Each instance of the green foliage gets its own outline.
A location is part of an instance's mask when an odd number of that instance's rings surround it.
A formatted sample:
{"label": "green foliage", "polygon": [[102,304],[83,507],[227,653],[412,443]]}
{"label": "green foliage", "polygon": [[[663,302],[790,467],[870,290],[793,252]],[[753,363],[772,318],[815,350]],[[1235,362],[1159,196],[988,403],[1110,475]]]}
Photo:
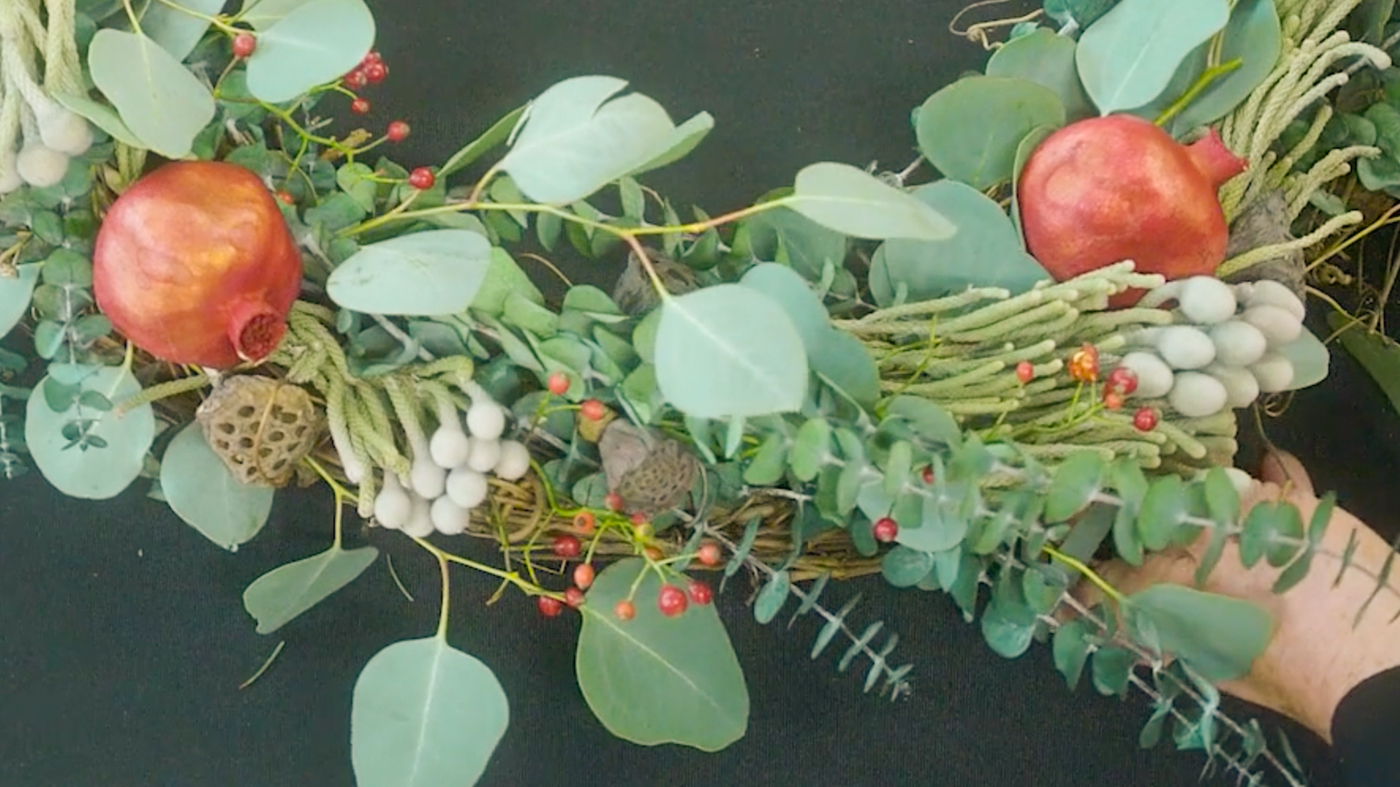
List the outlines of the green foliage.
{"label": "green foliage", "polygon": [[368,314],[417,315],[431,316],[456,314],[465,311],[475,300],[493,263],[491,245],[483,235],[469,230],[440,229],[406,235],[363,247],[333,271],[327,283],[327,293],[339,306]]}
{"label": "green foliage", "polygon": [[1165,90],[1182,61],[1194,50],[1227,24],[1230,4],[1225,0],[1197,0],[1171,5],[1151,0],[1123,0],[1086,29],[1080,39],[1076,59],[1078,70],[1084,87],[1102,114],[1137,108],[1151,101]]}
{"label": "green foliage", "polygon": [[373,546],[347,550],[336,544],[325,552],[280,566],[258,578],[244,591],[244,607],[256,620],[258,634],[270,634],[353,581],[377,559],[378,551]]}
{"label": "green foliage", "polygon": [[576,662],[580,689],[593,712],[614,735],[641,744],[678,743],[706,751],[719,751],[741,737],[747,728],[749,697],[742,672],[727,634],[712,605],[692,605],[678,617],[664,617],[654,603],[637,603],[635,619],[623,622],[611,613],[615,604],[624,598],[655,599],[662,583],[641,559],[624,559],[601,571],[586,596]]}
{"label": "green foliage", "polygon": [[13,276],[0,276],[0,338],[9,333],[28,312],[32,293],[38,281],[40,265],[27,265],[16,269]]}
{"label": "green foliage", "polygon": [[[87,367],[75,381],[60,384],[74,389],[56,410],[46,396],[30,396],[26,407],[25,442],[37,468],[54,487],[68,496],[90,499],[107,499],[120,494],[143,471],[145,457],[155,437],[155,420],[150,405],[142,405],[124,413],[93,407],[93,399],[84,394],[98,394],[107,402],[116,402],[136,394],[142,389],[127,369],[115,367]],[[36,387],[44,387],[56,378],[49,374]]]}
{"label": "green foliage", "polygon": [[1012,39],[996,50],[987,63],[986,76],[1020,78],[1045,86],[1056,94],[1065,110],[1066,121],[1071,122],[1093,116],[1096,112],[1080,81],[1075,60],[1076,42],[1072,37],[1059,35],[1048,29],[1037,29],[1030,34]]}
{"label": "green foliage", "polygon": [[179,159],[189,154],[197,134],[214,118],[215,106],[210,90],[173,56],[154,41],[144,35],[105,28],[98,31],[89,48],[88,63],[95,85],[113,105],[124,124],[144,146],[168,158]]}
{"label": "green foliage", "polygon": [[789,201],[793,209],[810,219],[849,236],[876,239],[899,238],[933,241],[949,239],[957,232],[955,226],[927,204],[911,198],[907,193],[881,182],[867,173],[850,165],[834,163],[817,163],[804,168],[796,177],[794,194]]}
{"label": "green foliage", "polygon": [[1393,407],[1400,413],[1400,346],[1384,334],[1368,332],[1360,321],[1349,325],[1345,317],[1334,312],[1329,314],[1328,320],[1333,329],[1339,331],[1338,337],[1344,347],[1362,366],[1379,385]]}
{"label": "green foliage", "polygon": [[267,27],[258,36],[258,44],[247,65],[247,89],[259,99],[271,103],[287,102],[321,84],[332,81],[354,68],[370,49],[375,37],[375,21],[363,0],[309,0]]}
{"label": "green foliage", "polygon": [[1248,673],[1254,660],[1263,652],[1273,632],[1274,621],[1267,611],[1248,601],[1171,584],[1157,584],[1130,596],[1127,606],[1149,623],[1162,650],[1181,658],[1204,677],[1213,682],[1239,679]]}
{"label": "green foliage", "polygon": [[[1178,136],[1221,119],[1247,98],[1264,80],[1277,62],[1282,46],[1281,26],[1274,0],[1241,0],[1233,5],[1228,22],[1220,35],[1218,62],[1225,64],[1238,59],[1240,66],[1211,81],[1173,120],[1169,128]],[[1190,86],[1205,73],[1209,59],[1209,43],[1200,46],[1187,57],[1178,70],[1178,81]]]}
{"label": "green foliage", "polygon": [[255,536],[267,522],[275,492],[274,488],[243,483],[234,477],[222,460],[210,448],[199,425],[191,422],[177,434],[166,449],[161,465],[160,482],[162,492],[173,510],[182,519],[220,547],[232,551]]}
{"label": "green foliage", "polygon": [[919,149],[940,172],[951,179],[961,181],[980,191],[1011,179],[1018,144],[1033,129],[1040,126],[1058,127],[1065,123],[1065,110],[1056,94],[1048,88],[1027,79],[971,75],[935,92],[918,110],[915,123]]}
{"label": "green foliage", "polygon": [[474,657],[450,647],[443,636],[398,642],[380,651],[367,663],[355,685],[351,715],[351,756],[358,787],[436,787],[447,784],[473,784],[482,775],[493,751],[507,729],[509,713],[506,695],[491,670]]}

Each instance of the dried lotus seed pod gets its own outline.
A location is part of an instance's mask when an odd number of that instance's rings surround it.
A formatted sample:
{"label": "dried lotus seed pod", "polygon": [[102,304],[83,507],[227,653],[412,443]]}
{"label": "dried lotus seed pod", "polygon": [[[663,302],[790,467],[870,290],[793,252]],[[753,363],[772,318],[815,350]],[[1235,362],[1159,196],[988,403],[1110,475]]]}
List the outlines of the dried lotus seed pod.
{"label": "dried lotus seed pod", "polygon": [[252,375],[237,375],[224,378],[199,407],[196,416],[208,444],[241,483],[283,487],[293,480],[299,463],[319,442],[324,422],[308,393],[301,387],[267,377]]}

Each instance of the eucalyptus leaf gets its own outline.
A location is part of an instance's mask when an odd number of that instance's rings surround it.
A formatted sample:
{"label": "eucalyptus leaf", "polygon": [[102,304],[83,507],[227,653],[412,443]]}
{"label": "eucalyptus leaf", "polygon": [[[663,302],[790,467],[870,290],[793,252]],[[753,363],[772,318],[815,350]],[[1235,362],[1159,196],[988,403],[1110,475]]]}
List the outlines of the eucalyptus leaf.
{"label": "eucalyptus leaf", "polygon": [[1178,67],[1190,53],[1225,26],[1229,18],[1229,0],[1185,0],[1171,4],[1154,0],[1123,0],[1081,34],[1076,57],[1077,67],[1084,87],[1102,114],[1131,109],[1147,104],[1166,89]]}
{"label": "eucalyptus leaf", "polygon": [[473,302],[486,278],[492,255],[490,243],[483,235],[469,230],[439,229],[410,234],[364,246],[332,272],[327,283],[327,294],[341,307],[368,314],[433,316],[455,314],[465,311]]}
{"label": "eucalyptus leaf", "polygon": [[1394,409],[1400,412],[1400,346],[1381,333],[1369,333],[1364,322],[1352,322],[1349,326],[1346,318],[1335,313],[1329,313],[1328,320],[1330,326],[1336,331],[1342,345],[1362,366],[1379,385]]}
{"label": "eucalyptus leaf", "polygon": [[[1221,37],[1219,62],[1226,63],[1236,59],[1241,61],[1239,67],[1215,79],[1191,101],[1173,121],[1172,129],[1180,134],[1214,122],[1224,117],[1250,95],[1275,67],[1282,45],[1281,25],[1274,0],[1237,0]],[[1202,62],[1206,56],[1206,45],[1198,49]]]}
{"label": "eucalyptus leaf", "polygon": [[33,292],[37,282],[41,266],[36,264],[18,266],[16,276],[0,276],[0,339],[8,334],[28,313]]}
{"label": "eucalyptus leaf", "polygon": [[584,76],[567,79],[548,88],[529,106],[509,152],[496,166],[511,176],[525,195],[542,204],[563,205],[585,198],[621,177],[658,164],[679,144],[706,128],[704,113],[682,128],[676,127],[663,107],[640,93],[613,98],[628,85],[624,80],[603,76]]}
{"label": "eucalyptus leaf", "polygon": [[934,570],[934,554],[900,545],[887,552],[881,562],[881,570],[884,577],[892,586],[900,588],[914,587]]}
{"label": "eucalyptus leaf", "polygon": [[437,172],[439,178],[444,178],[473,163],[483,155],[508,140],[511,133],[515,128],[526,111],[526,107],[520,107],[502,117],[480,136],[453,154]]}
{"label": "eucalyptus leaf", "polygon": [[450,647],[442,636],[394,643],[373,656],[361,673],[354,688],[351,715],[351,756],[357,787],[439,787],[450,784],[471,785],[479,779],[508,726],[509,710],[505,692],[491,670],[476,658]]}
{"label": "eucalyptus leaf", "polygon": [[1291,342],[1274,350],[1288,360],[1293,369],[1293,376],[1287,390],[1297,390],[1315,385],[1325,380],[1329,373],[1330,361],[1330,353],[1326,346],[1305,326],[1298,338]]}
{"label": "eucalyptus leaf", "polygon": [[373,44],[376,30],[373,16],[363,0],[312,0],[294,9],[259,34],[257,48],[247,62],[247,87],[252,95],[267,103],[280,103],[292,100],[319,85],[333,81],[357,66]]}
{"label": "eucalyptus leaf", "polygon": [[312,0],[243,0],[239,14],[240,20],[252,25],[255,30],[264,30],[274,25],[293,11]]}
{"label": "eucalyptus leaf", "polygon": [[145,143],[136,136],[111,106],[93,100],[87,96],[72,95],[55,91],[52,96],[60,105],[85,118],[118,141],[135,148],[145,148]]}
{"label": "eucalyptus leaf", "polygon": [[[120,414],[113,410],[98,412],[81,406],[78,394],[62,412],[52,409],[43,396],[30,396],[26,406],[25,441],[35,465],[54,487],[68,496],[89,499],[108,499],[121,493],[143,470],[146,455],[155,437],[155,419],[150,405],[142,405]],[[121,401],[140,392],[141,387],[129,372],[119,367],[100,367],[81,381],[81,390],[99,392],[110,401]],[[89,420],[88,435],[104,442],[106,447],[76,444],[64,435],[64,429],[79,419]]]}
{"label": "eucalyptus leaf", "polygon": [[[1038,126],[1060,127],[1065,121],[1065,110],[1056,94],[1048,88],[1025,79],[989,76],[969,76],[933,93],[917,111],[916,134],[920,151],[943,175],[981,190],[1011,179],[1017,147],[1023,137]],[[960,230],[964,226],[956,217],[948,217]]]}
{"label": "eucalyptus leaf", "polygon": [[1089,117],[1095,114],[1095,109],[1081,83],[1075,61],[1076,44],[1073,37],[1058,35],[1050,29],[1040,28],[1029,34],[1010,40],[994,52],[986,65],[986,75],[996,77],[1016,77],[1038,83],[1055,92],[1064,108],[1067,122]]}
{"label": "eucalyptus leaf", "polygon": [[634,582],[636,599],[656,598],[661,582],[640,559],[629,558],[615,563],[599,573],[586,597],[576,659],[579,687],[589,705],[605,727],[616,736],[640,744],[680,743],[705,751],[717,751],[740,739],[748,727],[749,697],[742,671],[726,632],[713,605],[692,605],[678,617],[664,617],[654,603],[636,604],[636,617],[622,622],[611,612],[618,601],[633,596]]}
{"label": "eucalyptus leaf", "polygon": [[184,60],[195,48],[211,24],[204,17],[211,17],[220,13],[225,0],[179,0],[179,8],[160,2],[152,2],[141,19],[141,28],[144,33],[160,45],[177,60]]}
{"label": "eucalyptus leaf", "polygon": [[255,536],[266,523],[272,507],[275,489],[268,486],[244,484],[233,476],[223,461],[209,446],[199,425],[191,422],[177,434],[166,449],[161,465],[161,488],[172,509],[181,519],[222,548],[232,551]]}
{"label": "eucalyptus leaf", "polygon": [[786,602],[791,592],[791,578],[787,571],[778,571],[772,575],[755,600],[753,611],[756,622],[765,625],[773,620]]}
{"label": "eucalyptus leaf", "polygon": [[882,182],[863,170],[847,164],[825,162],[806,166],[796,177],[794,195],[787,200],[793,209],[816,222],[849,236],[873,239],[900,238],[933,241],[949,239],[958,229],[928,204],[911,198],[908,194]]}
{"label": "eucalyptus leaf", "polygon": [[257,622],[257,634],[269,634],[350,583],[372,564],[378,556],[378,549],[368,546],[346,551],[337,544],[326,551],[308,558],[285,564],[261,576],[246,589],[243,595],[245,609]]}
{"label": "eucalyptus leaf", "polygon": [[1273,631],[1274,621],[1268,612],[1256,604],[1237,598],[1204,592],[1180,585],[1162,582],[1131,595],[1128,603],[1151,620],[1162,649],[1183,659],[1210,682],[1239,679],[1248,673],[1255,658],[1263,652]]}
{"label": "eucalyptus leaf", "polygon": [[655,346],[657,385],[667,401],[686,415],[709,418],[761,415],[798,410],[806,394],[808,370],[801,338],[792,322],[771,298],[741,285],[721,284],[664,300]]}
{"label": "eucalyptus leaf", "polygon": [[168,158],[179,159],[189,154],[195,137],[215,116],[215,103],[209,89],[173,56],[145,35],[104,28],[95,35],[88,52],[88,64],[95,85],[116,108],[124,124],[146,147]]}
{"label": "eucalyptus leaf", "polygon": [[[778,262],[780,253],[786,253],[786,263],[808,280],[817,280],[827,265],[838,267],[842,265],[846,256],[848,240],[845,235],[816,222],[793,210],[784,207],[766,210],[743,221],[736,235],[735,248],[745,245],[754,261]],[[739,238],[746,240],[746,244],[740,244]]]}

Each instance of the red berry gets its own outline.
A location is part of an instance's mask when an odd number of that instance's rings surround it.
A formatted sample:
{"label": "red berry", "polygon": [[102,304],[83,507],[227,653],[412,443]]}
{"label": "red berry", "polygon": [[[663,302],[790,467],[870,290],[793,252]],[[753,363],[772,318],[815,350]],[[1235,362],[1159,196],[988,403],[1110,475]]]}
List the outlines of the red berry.
{"label": "red berry", "polygon": [[1132,394],[1138,386],[1138,378],[1134,371],[1126,367],[1119,366],[1114,368],[1109,374],[1107,380],[1107,386],[1110,390],[1115,391],[1124,396]]}
{"label": "red berry", "polygon": [[382,63],[382,58],[379,52],[375,51],[369,51],[362,59],[358,67],[362,69],[366,66],[373,63]]}
{"label": "red berry", "polygon": [[573,579],[578,588],[583,589],[589,588],[592,584],[595,578],[595,571],[591,564],[587,563],[582,563],[575,567],[573,574]]}
{"label": "red berry", "polygon": [[427,167],[418,167],[411,172],[408,178],[409,184],[414,188],[420,190],[426,190],[432,188],[435,182],[435,176],[431,169]]}
{"label": "red berry", "polygon": [[590,512],[584,511],[579,513],[574,517],[573,524],[576,529],[583,533],[587,534],[592,532],[597,524],[594,515]]}
{"label": "red berry", "polygon": [[931,484],[935,481],[935,474],[932,465],[925,465],[921,472],[921,477],[924,483]]}
{"label": "red berry", "polygon": [[1157,413],[1151,408],[1144,407],[1137,410],[1134,415],[1133,421],[1134,427],[1140,431],[1146,432],[1152,430],[1157,426],[1158,418]]}
{"label": "red berry", "polygon": [[616,492],[608,492],[604,498],[604,504],[610,511],[618,512],[623,509],[623,501],[620,495]]}
{"label": "red berry", "polygon": [[562,534],[555,537],[552,543],[552,552],[559,557],[568,558],[577,557],[581,551],[581,544],[578,538],[572,535],[566,534]]}
{"label": "red berry", "polygon": [[674,585],[666,584],[660,590],[658,597],[658,607],[663,615],[670,617],[678,616],[685,611],[688,605],[686,593]]}
{"label": "red berry", "polygon": [[875,539],[883,543],[888,543],[894,541],[898,534],[898,525],[891,517],[882,517],[874,523],[873,530]]}
{"label": "red berry", "polygon": [[377,84],[383,82],[388,74],[388,68],[381,62],[372,62],[360,65],[360,70],[364,73],[366,80],[371,84]]}
{"label": "red berry", "polygon": [[278,190],[275,195],[277,199],[287,205],[295,205],[295,198],[286,190]]}
{"label": "red berry", "polygon": [[571,586],[565,590],[565,602],[569,607],[577,609],[584,603],[585,595],[581,588]]}
{"label": "red berry", "polygon": [[256,49],[257,43],[255,36],[250,33],[245,32],[241,32],[234,36],[232,44],[232,50],[234,57],[241,59],[246,59],[252,55]]}
{"label": "red berry", "polygon": [[560,614],[564,604],[559,600],[550,596],[542,596],[537,597],[537,606],[540,613],[546,617],[554,617]]}
{"label": "red berry", "polygon": [[387,126],[386,136],[389,141],[394,142],[399,142],[406,138],[410,132],[410,126],[406,122],[400,121],[393,121]]}
{"label": "red berry", "polygon": [[549,376],[547,380],[547,387],[550,393],[560,397],[568,391],[570,383],[568,376],[562,372],[556,371]]}
{"label": "red berry", "polygon": [[350,105],[350,109],[352,113],[361,115],[368,114],[371,109],[370,103],[367,99],[361,98],[355,98]]}
{"label": "red berry", "polygon": [[605,405],[597,399],[588,399],[581,404],[580,411],[581,415],[586,419],[592,421],[597,421],[604,417],[606,410]]}
{"label": "red berry", "polygon": [[1121,409],[1124,403],[1123,395],[1113,390],[1106,390],[1103,396],[1103,403],[1105,408],[1111,410],[1116,410]]}
{"label": "red berry", "polygon": [[698,605],[707,605],[712,601],[713,595],[712,591],[708,584],[698,580],[690,580],[688,584],[688,594],[691,601]]}
{"label": "red berry", "polygon": [[1023,360],[1016,365],[1015,372],[1018,379],[1022,384],[1029,383],[1035,376],[1034,366],[1028,361]]}
{"label": "red berry", "polygon": [[706,542],[699,547],[696,554],[698,561],[704,565],[713,567],[720,564],[722,560],[722,553],[719,545],[713,542]]}
{"label": "red berry", "polygon": [[635,617],[636,609],[632,601],[624,599],[617,602],[614,608],[614,613],[621,621],[630,621]]}
{"label": "red berry", "polygon": [[345,86],[353,90],[357,90],[362,89],[368,85],[368,80],[363,70],[357,68],[344,75],[343,80]]}
{"label": "red berry", "polygon": [[648,520],[645,513],[639,511],[631,514],[629,520],[635,527],[640,528],[648,523]]}

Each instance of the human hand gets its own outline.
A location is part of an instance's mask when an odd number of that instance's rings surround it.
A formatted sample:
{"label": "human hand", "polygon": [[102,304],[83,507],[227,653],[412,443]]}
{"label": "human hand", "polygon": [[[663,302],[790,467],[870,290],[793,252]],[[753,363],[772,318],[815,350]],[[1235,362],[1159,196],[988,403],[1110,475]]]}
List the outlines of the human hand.
{"label": "human hand", "polygon": [[[1260,560],[1251,570],[1244,567],[1233,539],[1202,589],[1250,601],[1271,612],[1276,624],[1270,641],[1245,677],[1221,684],[1221,690],[1294,718],[1330,742],[1331,719],[1338,704],[1351,688],[1370,676],[1400,664],[1400,625],[1388,624],[1400,611],[1400,600],[1395,592],[1381,591],[1358,625],[1353,625],[1357,613],[1375,589],[1375,579],[1358,569],[1380,570],[1391,547],[1367,525],[1341,508],[1334,509],[1307,578],[1283,594],[1270,590],[1281,571]],[[1097,566],[1096,572],[1127,595],[1162,582],[1193,586],[1196,568],[1210,540],[1208,531],[1189,547],[1156,553],[1137,568],[1116,560]],[[1261,502],[1284,499],[1297,507],[1306,524],[1319,504],[1309,477],[1299,461],[1286,453],[1267,455],[1259,476],[1240,498],[1243,512]],[[1334,588],[1341,557],[1354,531],[1357,542],[1349,568]],[[1076,594],[1089,604],[1098,601],[1093,588],[1084,582]]]}

